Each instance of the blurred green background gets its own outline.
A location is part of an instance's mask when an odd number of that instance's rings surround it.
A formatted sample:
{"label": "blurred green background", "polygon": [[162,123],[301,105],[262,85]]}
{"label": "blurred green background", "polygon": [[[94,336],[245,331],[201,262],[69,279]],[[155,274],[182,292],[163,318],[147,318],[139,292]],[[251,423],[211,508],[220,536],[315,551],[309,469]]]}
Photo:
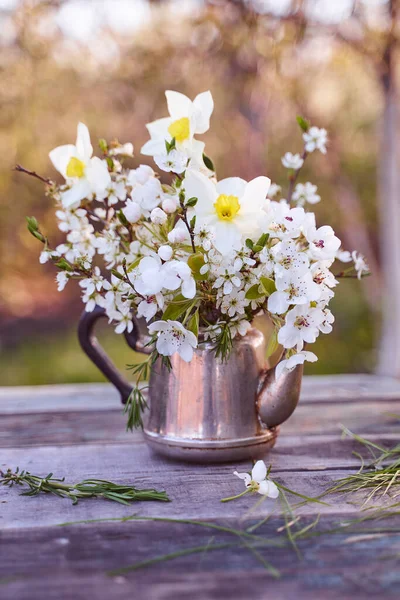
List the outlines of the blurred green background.
{"label": "blurred green background", "polygon": [[[298,113],[330,131],[329,155],[312,155],[300,180],[316,183],[323,200],[315,209],[319,223],[332,225],[348,250],[358,249],[368,257],[374,275],[360,282],[352,280],[341,283],[331,307],[337,319],[333,334],[320,337],[314,348],[320,361],[306,367],[308,373],[367,372],[374,369],[380,325],[380,272],[377,234],[376,169],[383,98],[379,79],[369,57],[358,46],[363,35],[380,62],[387,6],[384,0],[310,0],[304,3],[284,0],[222,1],[75,0],[71,1],[0,0],[0,285],[0,386],[68,382],[102,381],[101,376],[79,349],[75,332],[81,308],[78,289],[71,284],[63,294],[57,293],[52,266],[37,263],[41,245],[26,232],[24,215],[35,215],[54,245],[62,239],[54,224],[54,209],[38,181],[13,171],[16,162],[49,177],[57,177],[48,160],[48,152],[58,144],[73,143],[79,119],[88,125],[94,141],[100,137],[134,142],[136,152],[131,167],[147,161],[138,151],[147,138],[145,123],[166,114],[164,89],[175,89],[192,97],[210,88],[216,102],[210,130],[203,138],[209,155],[213,158],[219,178],[235,175],[248,179],[264,173],[280,184],[286,184],[280,158],[287,151],[301,151],[301,135],[295,120]],[[133,359],[123,339],[102,325],[100,337],[121,368]],[[361,21],[368,34],[359,32]]]}

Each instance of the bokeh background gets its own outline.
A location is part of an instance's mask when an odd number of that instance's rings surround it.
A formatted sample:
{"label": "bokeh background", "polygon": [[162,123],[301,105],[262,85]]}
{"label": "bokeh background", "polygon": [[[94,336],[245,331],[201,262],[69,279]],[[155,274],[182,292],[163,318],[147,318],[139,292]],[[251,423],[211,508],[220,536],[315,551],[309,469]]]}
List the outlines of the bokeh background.
{"label": "bokeh background", "polygon": [[[395,3],[383,0],[249,0],[245,1],[203,0],[158,1],[140,0],[0,0],[0,358],[0,385],[101,381],[102,377],[81,352],[76,339],[76,323],[81,310],[78,288],[71,283],[63,293],[57,293],[52,266],[37,263],[41,245],[26,232],[25,215],[35,215],[54,244],[61,239],[54,222],[54,207],[45,196],[40,182],[12,170],[16,162],[49,177],[56,177],[47,157],[53,147],[74,141],[79,119],[88,125],[94,141],[100,137],[134,143],[136,152],[131,167],[147,161],[138,151],[147,138],[144,124],[166,113],[164,89],[175,89],[192,97],[210,88],[216,103],[210,131],[202,138],[221,178],[235,174],[248,179],[264,173],[280,184],[285,184],[285,173],[280,160],[285,151],[301,151],[301,134],[294,118],[299,114],[330,131],[329,155],[312,155],[301,179],[318,185],[323,201],[315,207],[319,224],[331,223],[347,249],[357,249],[366,255],[374,275],[360,282],[353,280],[342,282],[332,303],[337,325],[330,336],[320,336],[315,349],[320,361],[307,367],[307,373],[371,372],[377,363],[382,311],[378,186],[383,113],[388,91],[388,51],[392,37]],[[99,337],[121,367],[132,360],[123,340],[105,326]]]}

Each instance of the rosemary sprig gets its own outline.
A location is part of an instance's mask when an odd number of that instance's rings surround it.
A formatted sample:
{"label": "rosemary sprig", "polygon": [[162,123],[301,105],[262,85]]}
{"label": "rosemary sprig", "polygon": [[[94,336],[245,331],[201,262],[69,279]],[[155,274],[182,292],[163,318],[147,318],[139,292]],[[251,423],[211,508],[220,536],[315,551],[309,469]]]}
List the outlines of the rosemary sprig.
{"label": "rosemary sprig", "polygon": [[361,459],[361,465],[359,471],[352,475],[337,480],[323,495],[329,495],[335,493],[348,493],[365,492],[365,498],[362,506],[365,507],[374,498],[378,497],[381,499],[390,494],[393,499],[400,495],[400,443],[391,448],[387,449],[364,438],[351,432],[348,428],[343,428],[343,434],[351,437],[356,441],[364,446],[370,453],[372,460],[366,465],[358,452],[352,452]]}
{"label": "rosemary sprig", "polygon": [[96,479],[88,479],[76,484],[72,484],[64,483],[65,479],[54,478],[52,472],[45,477],[34,475],[27,471],[20,471],[18,467],[14,473],[10,468],[5,472],[0,471],[0,484],[12,487],[13,485],[28,486],[29,489],[21,494],[25,496],[35,496],[41,493],[48,493],[71,499],[73,504],[77,504],[79,499],[88,498],[103,498],[129,506],[131,502],[138,501],[146,501],[150,500],[168,502],[170,500],[165,491],[158,491],[154,489],[139,489],[133,486],[118,484],[106,480]]}

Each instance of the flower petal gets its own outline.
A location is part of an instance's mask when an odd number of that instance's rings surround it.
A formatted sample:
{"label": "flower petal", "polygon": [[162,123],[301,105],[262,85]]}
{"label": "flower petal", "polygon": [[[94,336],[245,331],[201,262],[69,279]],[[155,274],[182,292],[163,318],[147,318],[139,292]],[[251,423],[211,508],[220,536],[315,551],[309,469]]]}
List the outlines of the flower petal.
{"label": "flower petal", "polygon": [[186,362],[190,362],[192,360],[193,354],[193,348],[189,343],[185,342],[178,348],[178,353],[182,359]]}
{"label": "flower petal", "polygon": [[204,175],[196,171],[190,169],[187,170],[184,183],[187,199],[194,197],[199,198],[195,208],[196,214],[206,214],[215,213],[214,204],[217,198],[217,192],[214,184]]}
{"label": "flower petal", "polygon": [[194,133],[200,134],[204,133],[209,129],[210,125],[210,118],[214,108],[214,104],[212,96],[210,91],[206,91],[197,95],[193,102],[193,106],[195,110],[193,117],[195,125],[195,129]]}
{"label": "flower petal", "polygon": [[251,476],[247,473],[239,473],[236,471],[234,471],[234,475],[243,480],[244,480],[246,486],[248,486],[250,484],[251,480]]}
{"label": "flower petal", "polygon": [[238,228],[234,224],[230,222],[218,221],[215,225],[215,235],[214,245],[219,252],[224,255],[228,254],[233,249],[237,248],[240,242],[241,238],[241,234]]}
{"label": "flower petal", "polygon": [[175,91],[167,90],[165,94],[167,101],[168,109],[169,113],[173,120],[176,120],[184,117],[188,117],[192,109],[192,101],[188,97],[181,93]]}
{"label": "flower petal", "polygon": [[234,195],[240,199],[244,195],[247,183],[246,181],[238,177],[229,177],[231,178],[226,178],[218,182],[216,187],[218,195],[222,194],[229,195]]}
{"label": "flower petal", "polygon": [[271,181],[268,177],[260,176],[247,183],[241,203],[242,211],[246,210],[246,208],[252,207],[253,212],[255,206],[261,207],[267,203],[266,197],[271,183]]}
{"label": "flower petal", "polygon": [[89,160],[93,153],[93,148],[91,144],[89,131],[86,125],[80,122],[79,122],[77,127],[77,131],[76,148],[79,155],[85,162]]}
{"label": "flower petal", "polygon": [[252,471],[251,475],[253,480],[259,483],[265,480],[267,473],[267,469],[265,464],[264,461],[260,460],[255,463],[255,464],[252,470]]}
{"label": "flower petal", "polygon": [[93,157],[87,166],[86,171],[86,177],[90,184],[92,191],[96,194],[102,194],[111,182],[111,178],[107,166],[106,162],[97,157]]}
{"label": "flower petal", "polygon": [[79,202],[88,196],[91,192],[90,183],[85,179],[80,180],[69,189],[61,194],[62,200],[62,205],[66,208],[70,207],[75,204]]}
{"label": "flower petal", "polygon": [[77,155],[77,151],[74,145],[69,144],[67,145],[59,146],[54,149],[49,153],[49,157],[53,165],[58,172],[66,179],[67,177],[66,171],[69,162],[72,157]]}

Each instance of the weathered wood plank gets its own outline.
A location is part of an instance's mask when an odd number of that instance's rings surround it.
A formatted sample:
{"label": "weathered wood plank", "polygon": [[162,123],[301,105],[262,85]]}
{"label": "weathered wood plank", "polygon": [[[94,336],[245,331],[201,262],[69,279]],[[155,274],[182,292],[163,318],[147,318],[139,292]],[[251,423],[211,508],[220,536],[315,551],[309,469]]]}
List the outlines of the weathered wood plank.
{"label": "weathered wood plank", "polygon": [[[0,577],[4,582],[0,587],[0,598],[18,600],[43,598],[47,600],[95,598],[126,598],[133,592],[135,598],[150,598],[154,600],[164,600],[168,598],[193,599],[240,599],[255,598],[310,599],[385,597],[397,597],[400,581],[400,573],[395,555],[400,552],[400,533],[388,533],[382,536],[365,535],[351,536],[347,533],[336,535],[326,535],[298,543],[303,555],[301,562],[291,548],[259,549],[262,556],[281,571],[281,579],[274,580],[247,549],[237,547],[185,556],[120,576],[109,576],[108,571],[170,552],[212,543],[230,543],[239,541],[237,537],[224,533],[217,533],[187,524],[126,522],[122,524],[87,525],[6,531],[1,533],[0,562]],[[262,532],[271,537],[279,523],[275,522],[268,525]],[[333,517],[323,524],[328,528],[336,523]]]}
{"label": "weathered wood plank", "polygon": [[[39,527],[58,524],[62,522],[105,517],[121,517],[137,512],[142,515],[191,518],[242,517],[247,511],[253,510],[260,497],[248,495],[235,502],[224,504],[220,502],[221,498],[240,493],[243,488],[242,482],[233,476],[234,469],[245,471],[251,468],[250,462],[230,465],[201,466],[170,462],[150,452],[145,444],[140,443],[130,446],[113,445],[53,446],[30,448],[28,453],[24,448],[3,449],[1,453],[0,468],[18,466],[44,476],[51,471],[73,482],[87,478],[103,478],[126,483],[134,483],[140,487],[151,487],[166,489],[173,503],[143,503],[126,507],[99,499],[82,502],[73,507],[69,500],[46,496],[28,498],[18,495],[19,489],[0,487],[0,529],[20,527]],[[273,477],[295,491],[311,496],[319,496],[338,479],[348,474],[350,469],[356,470],[360,464],[351,453],[353,446],[352,441],[342,442],[339,459],[336,457],[338,440],[327,443],[325,456],[321,457],[320,440],[309,447],[299,445],[291,444],[288,438],[286,446],[271,452],[268,458],[272,466]],[[331,500],[332,506],[311,505],[304,507],[304,513],[354,512],[358,508],[348,504],[346,497]],[[274,501],[267,499],[255,509],[257,515],[265,515],[275,507]],[[393,443],[393,438],[380,442]]]}
{"label": "weathered wood plank", "polygon": [[[0,415],[0,447],[22,447],[39,445],[82,444],[105,442],[127,444],[135,443],[141,439],[141,433],[125,432],[126,418],[118,406],[112,410],[56,412],[43,412]],[[340,435],[341,424],[361,434],[382,433],[382,434],[399,433],[400,420],[391,415],[396,412],[400,415],[400,401],[370,402],[362,408],[359,403],[350,402],[334,404],[301,404],[292,416],[281,428],[281,435],[278,441],[280,447],[280,439],[286,436],[318,435],[323,434]]]}
{"label": "weathered wood plank", "polygon": [[[71,385],[59,385],[20,387],[0,387],[0,414],[6,414],[40,412],[62,412],[86,410],[98,411],[118,408],[119,398],[118,394],[110,384],[73,384]],[[348,400],[355,402],[366,402],[384,399],[388,402],[395,400],[400,400],[400,381],[393,378],[373,375],[359,374],[355,375],[313,376],[304,377],[301,400],[302,404],[313,403],[319,403],[344,402]]]}

